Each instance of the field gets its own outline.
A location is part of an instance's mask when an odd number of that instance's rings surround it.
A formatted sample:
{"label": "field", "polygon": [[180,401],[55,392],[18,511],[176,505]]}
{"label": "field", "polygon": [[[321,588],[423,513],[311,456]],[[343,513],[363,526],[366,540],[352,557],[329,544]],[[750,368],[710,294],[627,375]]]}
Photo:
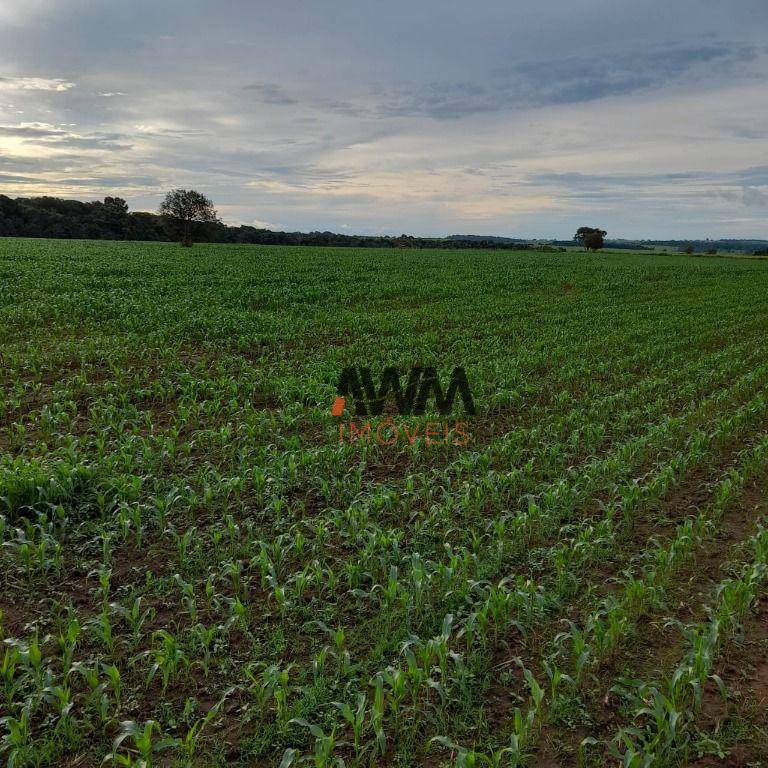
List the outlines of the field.
{"label": "field", "polygon": [[[0,492],[0,759],[19,766],[278,766],[582,766],[768,765],[768,531],[761,526],[768,513],[768,261],[669,255],[270,248],[2,239],[0,243],[0,326],[2,365]],[[455,367],[464,367],[476,408],[474,417],[457,397],[449,422],[464,421],[469,440],[424,439],[427,423],[444,422],[431,400],[426,415],[401,417],[388,402],[383,416],[331,415],[340,373],[347,366],[369,367],[376,377],[389,366],[434,366],[445,383]],[[386,440],[345,439],[351,424],[384,422]]]}

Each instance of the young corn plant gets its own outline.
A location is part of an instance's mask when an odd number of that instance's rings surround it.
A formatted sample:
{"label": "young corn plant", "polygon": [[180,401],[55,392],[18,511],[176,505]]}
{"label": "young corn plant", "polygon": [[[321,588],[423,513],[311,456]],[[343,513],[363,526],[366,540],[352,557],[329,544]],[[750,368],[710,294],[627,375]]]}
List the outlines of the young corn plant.
{"label": "young corn plant", "polygon": [[337,708],[352,731],[353,737],[353,748],[358,761],[361,757],[362,751],[362,741],[365,733],[366,717],[366,709],[367,699],[364,693],[359,693],[357,699],[357,704],[354,711],[348,703],[333,702],[333,705]]}
{"label": "young corn plant", "polygon": [[[162,730],[157,722],[150,719],[141,724],[135,721],[125,721],[120,724],[120,731],[112,745],[112,750],[105,759],[125,768],[152,768],[156,765],[155,757],[168,750],[174,748],[179,744],[176,739],[163,737]],[[139,761],[134,760],[138,755]]]}
{"label": "young corn plant", "polygon": [[159,672],[162,680],[162,694],[166,691],[170,682],[178,677],[182,672],[186,672],[190,666],[190,661],[185,651],[179,643],[176,637],[166,630],[162,629],[153,633],[154,648],[142,654],[151,658],[153,662],[148,673],[147,680],[148,685]]}
{"label": "young corn plant", "polygon": [[340,757],[334,757],[333,754],[337,747],[343,746],[344,742],[337,741],[335,734],[335,728],[327,735],[320,727],[301,718],[292,718],[289,723],[298,725],[309,730],[311,735],[315,737],[314,749],[312,755],[306,758],[315,768],[344,768],[344,760]]}

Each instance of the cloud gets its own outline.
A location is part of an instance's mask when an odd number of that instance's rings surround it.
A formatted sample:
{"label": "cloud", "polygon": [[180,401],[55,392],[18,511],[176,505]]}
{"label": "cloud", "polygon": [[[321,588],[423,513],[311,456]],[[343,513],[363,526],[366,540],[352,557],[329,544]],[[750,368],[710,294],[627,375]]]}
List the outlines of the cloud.
{"label": "cloud", "polygon": [[351,117],[374,117],[373,112],[364,105],[335,98],[317,98],[309,101],[309,106],[325,111],[339,115]]}
{"label": "cloud", "polygon": [[768,208],[768,191],[763,191],[755,187],[744,187],[743,192],[743,202],[745,206],[752,208],[759,208],[764,209]]}
{"label": "cloud", "polygon": [[77,169],[91,170],[93,166],[93,156],[69,152],[57,152],[53,154],[47,153],[43,156],[18,155],[4,154],[0,151],[0,168],[21,172],[40,174],[42,179],[49,178],[56,172],[73,172]]}
{"label": "cloud", "polygon": [[[0,23],[10,27],[17,26],[25,26],[34,15],[44,10],[48,10],[53,3],[53,0],[5,0],[0,6]],[[61,2],[61,0],[56,0],[56,2]]]}
{"label": "cloud", "polygon": [[399,90],[384,91],[378,110],[381,115],[390,116],[424,115],[440,119],[460,118],[468,115],[514,109],[591,102],[610,97],[630,95],[642,90],[663,87],[686,75],[693,75],[700,69],[702,76],[715,72],[721,76],[725,73],[749,74],[747,65],[756,63],[760,50],[754,45],[711,44],[697,47],[658,47],[637,52],[603,53],[599,56],[554,58],[518,63],[494,70],[490,78],[482,82],[433,82],[427,85],[404,86]]}
{"label": "cloud", "polygon": [[558,184],[575,188],[586,188],[605,185],[612,186],[640,187],[648,185],[669,184],[676,182],[680,182],[712,179],[713,174],[700,171],[680,172],[643,173],[623,174],[587,174],[578,172],[558,173],[541,173],[533,174],[527,178],[533,184],[548,186],[552,184]]}
{"label": "cloud", "polygon": [[290,96],[278,85],[274,83],[255,83],[244,86],[243,90],[247,91],[257,101],[268,104],[287,105],[293,105],[298,103],[297,99]]}
{"label": "cloud", "polygon": [[737,172],[736,177],[737,181],[745,186],[753,187],[768,186],[768,166],[753,166]]}
{"label": "cloud", "polygon": [[10,78],[8,77],[0,77],[0,91],[44,91],[63,92],[68,91],[76,87],[75,83],[59,78],[19,77]]}
{"label": "cloud", "polygon": [[123,176],[95,176],[79,178],[75,177],[74,178],[64,177],[58,179],[54,183],[61,186],[68,186],[98,188],[134,188],[159,187],[160,183],[158,178],[151,176],[137,176],[125,175]]}
{"label": "cloud", "polygon": [[[253,83],[242,88],[256,103],[283,106],[299,106],[308,109],[332,113],[344,116],[353,117],[374,116],[367,105],[349,100],[345,100],[334,97],[320,96],[314,94],[307,96],[292,95],[284,88],[275,83]],[[311,119],[303,115],[303,120]]]}
{"label": "cloud", "polygon": [[23,123],[16,125],[0,125],[0,137],[9,137],[21,139],[27,144],[49,147],[65,147],[85,149],[95,149],[119,151],[129,149],[132,145],[125,141],[127,135],[119,133],[100,133],[78,134],[61,127],[43,123]]}
{"label": "cloud", "polygon": [[16,175],[12,174],[0,173],[0,182],[12,184],[33,184],[38,182],[39,180],[33,177]]}
{"label": "cloud", "polygon": [[53,137],[66,135],[66,132],[51,125],[43,123],[21,123],[17,125],[0,125],[0,136],[23,138]]}

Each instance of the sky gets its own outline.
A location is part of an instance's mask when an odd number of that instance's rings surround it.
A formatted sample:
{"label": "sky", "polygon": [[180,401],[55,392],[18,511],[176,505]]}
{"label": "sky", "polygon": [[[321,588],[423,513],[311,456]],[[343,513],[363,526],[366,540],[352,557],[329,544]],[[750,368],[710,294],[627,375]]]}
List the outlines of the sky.
{"label": "sky", "polygon": [[570,238],[580,225],[599,226],[618,238],[768,237],[768,3],[764,0],[453,0],[130,0],[0,0],[0,193],[14,197],[47,194],[87,200],[118,194],[135,210],[155,210],[168,188],[196,188],[212,198],[223,221],[288,230],[424,235],[479,234],[534,238]]}

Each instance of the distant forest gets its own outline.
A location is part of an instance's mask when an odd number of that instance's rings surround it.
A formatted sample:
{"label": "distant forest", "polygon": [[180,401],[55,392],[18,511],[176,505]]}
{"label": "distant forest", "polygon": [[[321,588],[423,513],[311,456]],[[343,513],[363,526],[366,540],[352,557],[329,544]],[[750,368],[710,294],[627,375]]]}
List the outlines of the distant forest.
{"label": "distant forest", "polygon": [[[127,203],[120,197],[107,197],[102,201],[84,202],[53,197],[15,198],[0,195],[0,236],[151,241],[172,241],[176,239],[161,216],[154,213],[129,211]],[[470,235],[454,235],[444,238],[426,238],[401,235],[396,237],[382,236],[345,235],[326,231],[305,233],[274,231],[245,225],[235,226],[219,223],[209,226],[199,239],[209,242],[273,245],[277,244],[323,246],[463,249],[467,248],[556,251],[574,244],[571,240],[534,241],[514,238]],[[642,240],[607,240],[604,247],[639,250],[663,247],[681,251],[691,248],[699,253],[716,251],[768,254],[768,240],[672,240],[664,241]]]}
{"label": "distant forest", "polygon": [[[160,215],[146,212],[130,212],[124,199],[109,196],[102,201],[88,202],[47,197],[13,199],[0,195],[0,236],[149,241],[172,241],[177,238]],[[474,238],[470,240],[420,238],[404,235],[398,237],[345,235],[329,232],[314,232],[306,233],[273,231],[244,225],[236,226],[217,223],[204,226],[197,239],[207,242],[226,243],[366,247],[482,248],[520,250],[532,247],[528,243],[504,241],[492,238]],[[547,246],[537,246],[543,250],[558,250]]]}

